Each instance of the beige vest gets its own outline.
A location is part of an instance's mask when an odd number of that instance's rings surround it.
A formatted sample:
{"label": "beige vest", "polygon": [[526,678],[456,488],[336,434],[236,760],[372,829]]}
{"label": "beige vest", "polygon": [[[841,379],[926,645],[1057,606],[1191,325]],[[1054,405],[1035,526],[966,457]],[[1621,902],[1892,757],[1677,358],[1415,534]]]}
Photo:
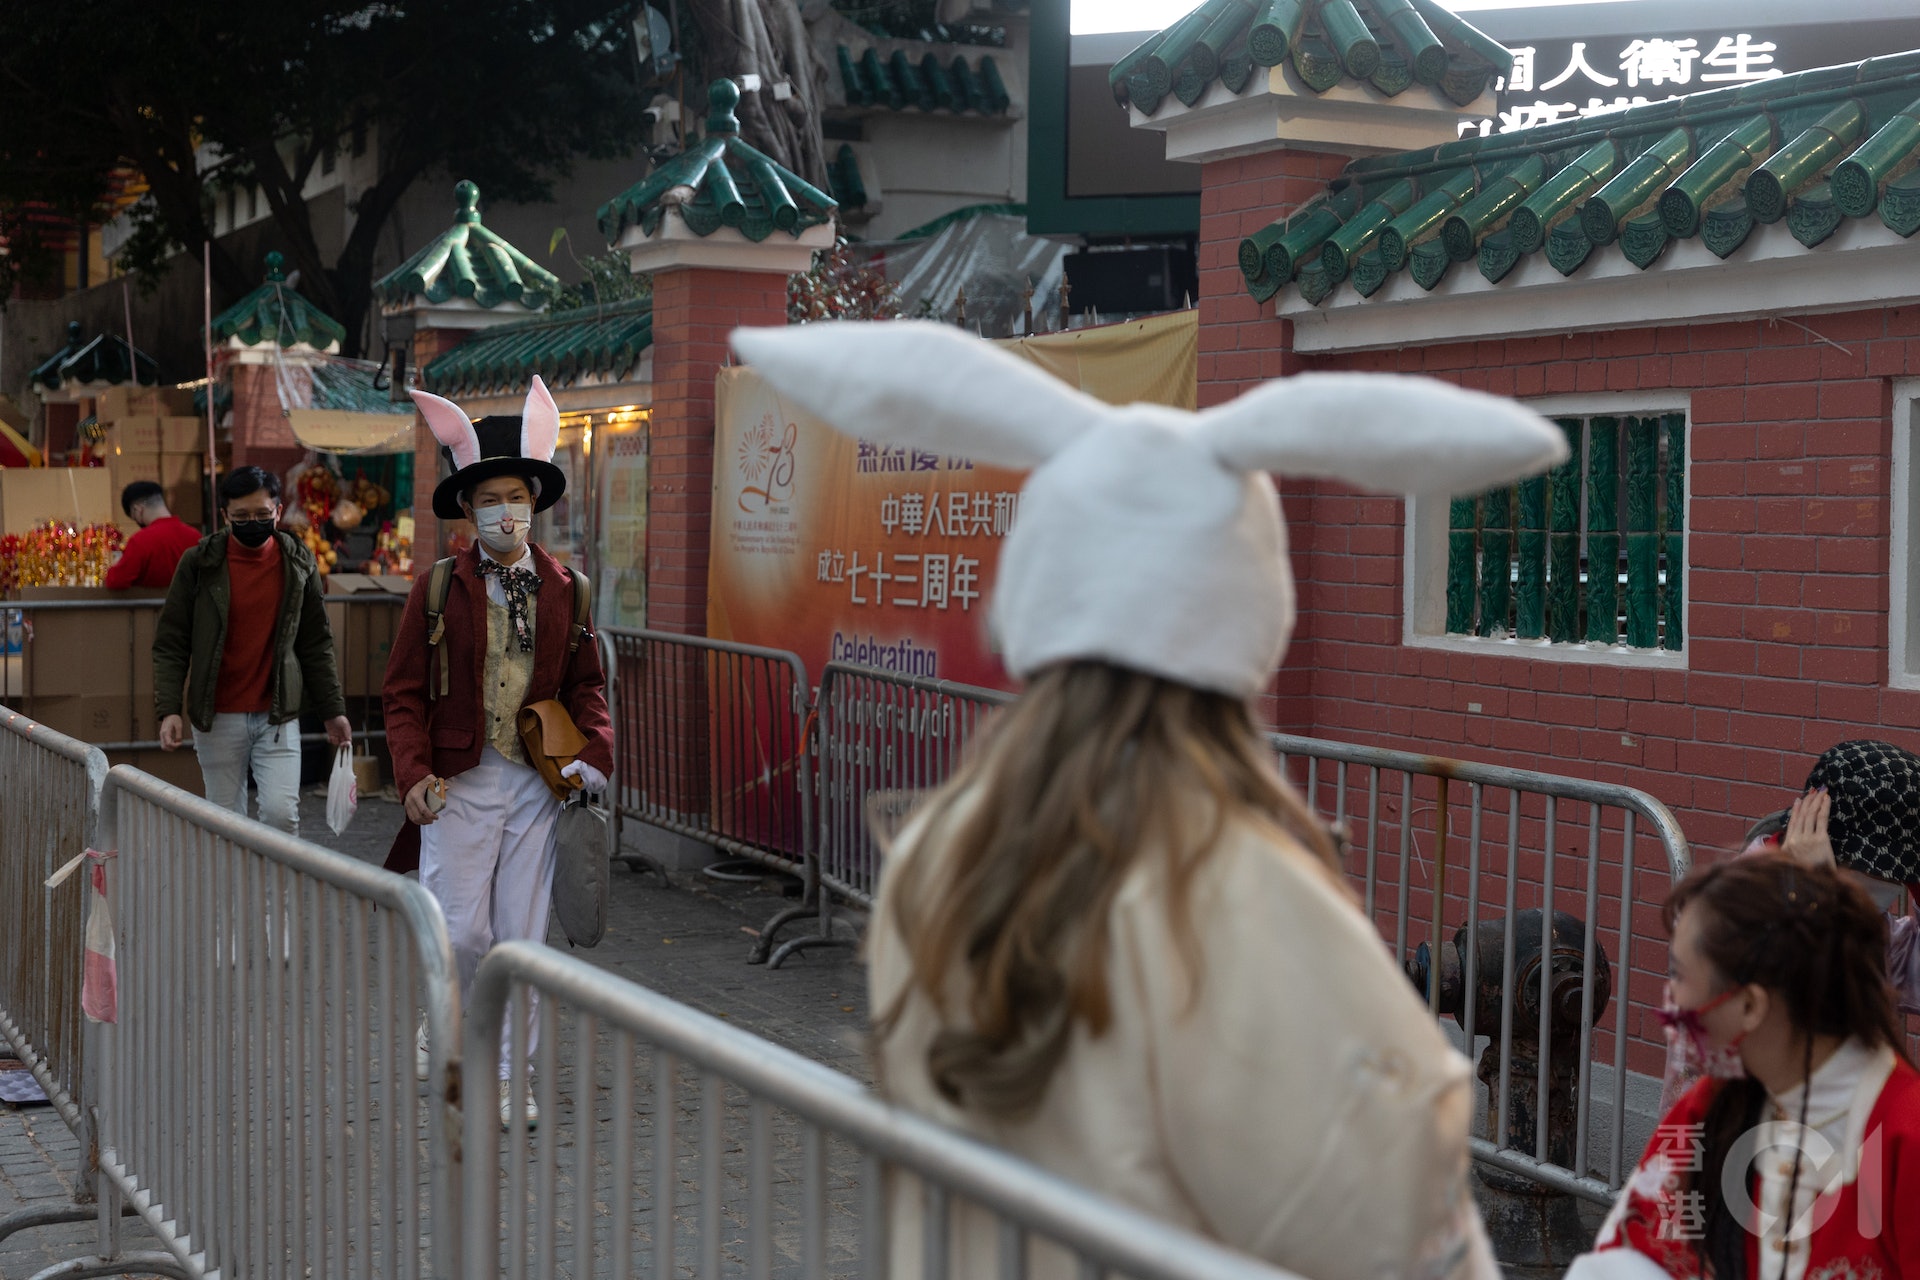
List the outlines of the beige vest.
{"label": "beige vest", "polygon": [[[534,669],[534,652],[521,652],[505,605],[495,603],[489,598],[487,602],[487,645],[484,675],[487,743],[507,759],[525,765],[526,759],[517,728],[517,716],[526,699]],[[527,609],[529,629],[535,628],[537,601],[529,597]]]}

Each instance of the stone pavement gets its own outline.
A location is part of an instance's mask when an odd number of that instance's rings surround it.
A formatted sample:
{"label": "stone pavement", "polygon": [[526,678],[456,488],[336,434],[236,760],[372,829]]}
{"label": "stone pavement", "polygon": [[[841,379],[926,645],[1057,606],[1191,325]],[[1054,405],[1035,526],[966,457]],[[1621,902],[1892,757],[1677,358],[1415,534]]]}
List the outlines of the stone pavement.
{"label": "stone pavement", "polygon": [[[634,873],[616,864],[608,934],[599,947],[572,954],[842,1071],[867,1078],[862,1042],[866,1010],[865,975],[852,948],[819,949],[796,954],[779,971],[744,963],[758,927],[786,904],[778,877],[754,883],[719,882],[698,874],[676,874],[667,888],[657,875]],[[16,1109],[0,1102],[0,1218],[21,1208],[68,1202],[79,1148],[51,1107]],[[95,1251],[95,1228],[91,1222],[27,1230],[0,1242],[0,1280],[20,1280],[66,1258]],[[401,818],[398,804],[365,799],[350,828],[338,839],[324,828],[324,795],[303,798],[303,835],[353,856],[378,862]],[[157,1248],[145,1229],[130,1219],[123,1238],[128,1249]],[[557,928],[549,941],[564,951],[568,946]]]}

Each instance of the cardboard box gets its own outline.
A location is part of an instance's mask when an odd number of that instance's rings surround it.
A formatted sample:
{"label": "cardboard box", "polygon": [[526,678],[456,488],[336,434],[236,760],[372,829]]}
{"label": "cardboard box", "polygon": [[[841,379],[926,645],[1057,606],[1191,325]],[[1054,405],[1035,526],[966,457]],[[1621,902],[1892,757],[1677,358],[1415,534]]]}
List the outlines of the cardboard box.
{"label": "cardboard box", "polygon": [[[154,590],[115,592],[100,588],[41,588],[23,588],[16,606],[23,616],[23,652],[19,675],[20,691],[38,698],[90,695],[132,698],[136,716],[149,717],[153,691],[151,650],[159,613],[158,603],[134,604],[139,600],[159,601],[165,592]],[[33,608],[35,601],[127,602],[120,607],[76,610]]]}
{"label": "cardboard box", "polygon": [[385,587],[370,575],[352,572],[337,573],[325,576],[325,595],[349,595],[371,593],[388,594]]}
{"label": "cardboard box", "polygon": [[121,491],[129,484],[139,481],[157,482],[171,496],[178,488],[198,486],[202,473],[202,454],[170,454],[155,452],[122,451],[108,454],[106,469],[112,477],[112,500],[117,508]]}
{"label": "cardboard box", "polygon": [[[167,489],[166,494],[169,510],[177,518],[190,525],[202,526],[205,514],[204,478],[197,474],[190,482],[181,482]],[[197,456],[194,462],[200,462]]]}
{"label": "cardboard box", "polygon": [[203,520],[205,503],[202,495],[203,455],[195,454],[124,453],[109,456],[106,469],[111,477],[111,490],[117,524],[125,534],[131,535],[138,528],[119,507],[119,496],[129,484],[139,481],[152,481],[162,487],[170,512],[187,523],[198,525]]}
{"label": "cardboard box", "polygon": [[0,534],[24,533],[53,520],[79,525],[112,523],[117,513],[117,493],[105,468],[44,468],[0,468]]}
{"label": "cardboard box", "polygon": [[166,752],[155,749],[130,752],[109,752],[109,761],[111,765],[129,764],[152,776],[181,788],[196,796],[204,796],[204,788],[196,754],[189,744],[174,752]]}
{"label": "cardboard box", "polygon": [[124,385],[106,388],[95,399],[95,414],[103,422],[114,422],[135,416],[153,416],[192,415],[194,393],[189,389],[169,387],[137,387]]}
{"label": "cardboard box", "polygon": [[[137,732],[134,700],[131,695],[111,696],[84,695],[34,698],[20,703],[22,713],[57,732],[94,744],[118,744],[157,737],[157,726],[144,735]],[[138,719],[152,724],[150,698],[146,714]]]}
{"label": "cardboard box", "polygon": [[388,592],[405,598],[411,593],[413,582],[412,576],[401,574],[371,574],[373,580]]}
{"label": "cardboard box", "polygon": [[343,598],[329,599],[325,606],[333,640],[343,693],[348,697],[376,697],[381,693],[387,662],[404,601],[382,589],[364,574],[329,575],[327,591],[331,597],[354,596],[354,604]]}
{"label": "cardboard box", "polygon": [[206,443],[205,422],[195,417],[136,415],[109,422],[107,426],[106,441],[110,450],[143,454],[157,453],[196,454],[204,452]]}

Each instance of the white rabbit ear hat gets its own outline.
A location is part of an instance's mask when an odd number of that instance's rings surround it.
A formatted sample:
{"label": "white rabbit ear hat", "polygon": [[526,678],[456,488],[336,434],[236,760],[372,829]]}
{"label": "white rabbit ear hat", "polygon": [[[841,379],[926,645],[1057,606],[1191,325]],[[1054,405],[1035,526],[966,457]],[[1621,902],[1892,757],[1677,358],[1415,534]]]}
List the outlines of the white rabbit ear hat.
{"label": "white rabbit ear hat", "polygon": [[1477,493],[1542,471],[1569,456],[1564,432],[1516,403],[1428,379],[1371,374],[1307,374],[1269,382],[1222,406],[1196,413],[1155,405],[1108,406],[985,341],[932,321],[883,321],[735,330],[731,345],[784,397],[848,435],[966,457],[987,465],[1032,469],[999,561],[991,618],[1009,672],[1023,679],[1064,660],[1095,659],[1217,692],[1248,698],[1266,687],[1285,650],[1295,619],[1295,592],[1280,506],[1269,473],[1331,479],[1378,491],[1443,495]]}

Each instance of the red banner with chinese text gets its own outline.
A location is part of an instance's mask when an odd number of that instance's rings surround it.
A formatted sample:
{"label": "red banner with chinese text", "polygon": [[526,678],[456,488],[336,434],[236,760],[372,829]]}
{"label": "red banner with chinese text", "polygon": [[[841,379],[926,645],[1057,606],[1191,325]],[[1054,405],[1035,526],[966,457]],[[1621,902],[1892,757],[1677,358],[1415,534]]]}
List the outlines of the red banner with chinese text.
{"label": "red banner with chinese text", "polygon": [[[723,370],[717,380],[708,619],[709,636],[797,652],[814,680],[830,659],[963,683],[1012,688],[989,634],[987,613],[1000,546],[1017,515],[1023,473],[975,465],[963,459],[855,440],[800,412],[748,367]],[[1193,408],[1197,346],[1196,313],[1190,311],[1094,329],[1009,342],[1006,348],[1108,403],[1151,402]]]}

